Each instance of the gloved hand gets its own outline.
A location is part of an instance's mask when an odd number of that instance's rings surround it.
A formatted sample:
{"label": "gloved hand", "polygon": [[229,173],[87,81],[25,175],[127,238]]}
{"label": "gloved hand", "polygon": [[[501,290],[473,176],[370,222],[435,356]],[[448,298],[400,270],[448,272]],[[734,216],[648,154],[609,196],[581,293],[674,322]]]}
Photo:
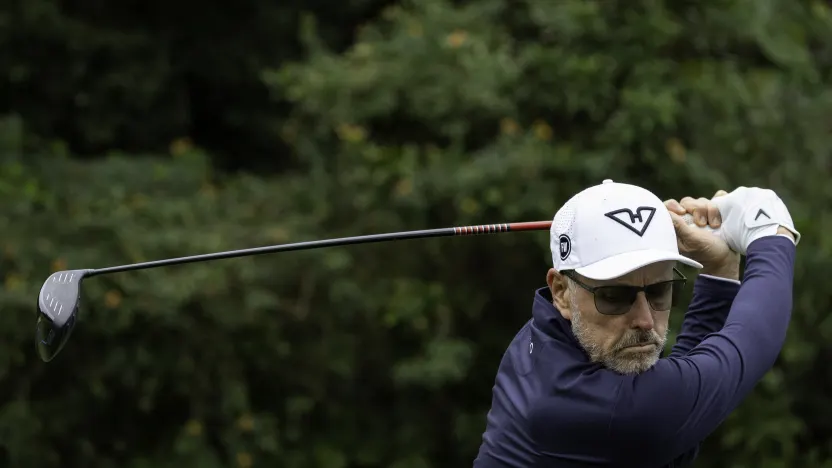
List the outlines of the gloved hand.
{"label": "gloved hand", "polygon": [[734,251],[745,255],[750,244],[754,241],[763,237],[777,235],[779,227],[783,227],[794,235],[795,246],[799,242],[801,235],[795,228],[788,209],[776,193],[772,190],[753,187],[740,187],[724,196],[715,198],[711,201],[717,205],[722,219],[719,234]]}

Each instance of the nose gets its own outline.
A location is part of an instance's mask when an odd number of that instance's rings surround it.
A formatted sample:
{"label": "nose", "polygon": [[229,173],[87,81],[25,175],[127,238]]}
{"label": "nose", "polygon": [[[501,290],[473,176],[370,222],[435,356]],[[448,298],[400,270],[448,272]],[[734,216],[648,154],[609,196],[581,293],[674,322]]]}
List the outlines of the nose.
{"label": "nose", "polygon": [[643,292],[639,292],[636,300],[633,304],[630,311],[631,321],[631,328],[634,328],[646,330],[652,330],[654,326],[654,317],[653,312]]}

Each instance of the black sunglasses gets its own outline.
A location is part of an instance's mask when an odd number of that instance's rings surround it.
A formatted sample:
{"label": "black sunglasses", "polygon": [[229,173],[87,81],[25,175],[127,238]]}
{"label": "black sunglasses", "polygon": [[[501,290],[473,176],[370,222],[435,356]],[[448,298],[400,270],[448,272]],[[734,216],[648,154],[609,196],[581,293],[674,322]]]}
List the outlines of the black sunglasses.
{"label": "black sunglasses", "polygon": [[593,294],[596,308],[602,315],[619,315],[626,314],[631,308],[637,297],[638,293],[643,291],[651,308],[656,311],[667,311],[677,304],[682,289],[686,283],[687,278],[675,267],[672,272],[680,277],[643,286],[616,285],[594,286],[589,286],[578,280],[572,270],[561,272],[564,276],[568,277],[581,287]]}

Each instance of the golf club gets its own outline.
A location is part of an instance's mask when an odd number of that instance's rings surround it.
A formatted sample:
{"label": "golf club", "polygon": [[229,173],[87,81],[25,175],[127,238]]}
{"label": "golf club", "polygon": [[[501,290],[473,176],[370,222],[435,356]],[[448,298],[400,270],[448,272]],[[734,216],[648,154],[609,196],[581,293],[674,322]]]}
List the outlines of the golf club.
{"label": "golf club", "polygon": [[288,251],[304,250],[336,246],[422,238],[460,236],[525,231],[548,230],[553,221],[538,221],[455,227],[388,233],[286,244],[160,260],[96,269],[78,269],[54,272],[48,277],[41,288],[38,299],[38,316],[36,328],[36,344],[39,355],[44,362],[50,362],[64,347],[76,324],[81,294],[81,285],[83,280],[90,277],[106,274],[181,264]]}

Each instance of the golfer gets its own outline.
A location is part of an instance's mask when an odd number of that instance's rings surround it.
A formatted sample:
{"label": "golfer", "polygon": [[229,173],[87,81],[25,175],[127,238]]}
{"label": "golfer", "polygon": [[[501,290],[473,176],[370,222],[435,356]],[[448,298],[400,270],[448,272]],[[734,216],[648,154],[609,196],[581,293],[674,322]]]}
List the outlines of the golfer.
{"label": "golfer", "polygon": [[[482,443],[474,468],[589,467],[645,468],[689,466],[694,461],[700,445],[744,399],[774,363],[784,341],[791,314],[794,258],[800,236],[785,205],[772,190],[741,187],[730,193],[720,192],[712,199],[661,200],[643,188],[607,180],[574,196],[556,213],[550,233],[554,266],[546,276],[548,286],[535,291],[531,318],[512,341],[499,365]],[[670,310],[686,280],[676,262],[699,269],[691,301],[669,356],[662,357],[667,337]],[[739,277],[739,255],[746,255],[746,269],[741,283]],[[698,226],[686,224],[680,215],[692,214]],[[699,227],[719,228],[717,235]]]}

